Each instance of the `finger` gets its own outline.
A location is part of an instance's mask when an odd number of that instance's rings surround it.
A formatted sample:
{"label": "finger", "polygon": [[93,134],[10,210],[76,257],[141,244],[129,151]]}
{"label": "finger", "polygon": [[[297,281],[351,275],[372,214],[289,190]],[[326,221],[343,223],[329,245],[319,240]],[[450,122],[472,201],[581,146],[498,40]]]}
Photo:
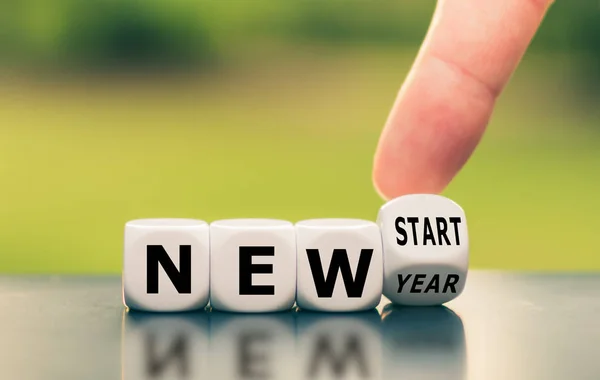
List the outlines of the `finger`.
{"label": "finger", "polygon": [[374,161],[373,178],[375,186],[380,195],[387,199],[410,193],[440,193],[463,166],[479,142],[491,115],[495,102],[520,60],[545,15],[551,0],[440,0],[421,50],[397,98],[381,135]]}

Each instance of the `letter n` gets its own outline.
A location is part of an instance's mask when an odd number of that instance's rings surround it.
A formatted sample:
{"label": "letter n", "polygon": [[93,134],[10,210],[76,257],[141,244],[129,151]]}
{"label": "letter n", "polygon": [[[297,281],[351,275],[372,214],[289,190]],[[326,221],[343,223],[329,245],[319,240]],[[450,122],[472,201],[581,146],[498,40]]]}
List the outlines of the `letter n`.
{"label": "letter n", "polygon": [[159,265],[161,266],[176,289],[179,294],[191,294],[191,245],[181,245],[179,248],[179,270],[175,265],[162,245],[147,245],[147,294],[157,294],[159,291]]}

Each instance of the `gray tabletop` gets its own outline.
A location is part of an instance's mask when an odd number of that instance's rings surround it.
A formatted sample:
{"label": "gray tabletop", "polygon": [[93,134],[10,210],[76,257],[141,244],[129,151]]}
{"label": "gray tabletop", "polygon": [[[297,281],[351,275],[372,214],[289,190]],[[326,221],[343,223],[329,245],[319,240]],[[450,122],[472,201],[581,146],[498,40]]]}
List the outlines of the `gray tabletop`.
{"label": "gray tabletop", "polygon": [[600,275],[582,274],[514,274],[501,272],[471,271],[464,294],[444,307],[412,308],[390,307],[386,299],[372,312],[348,314],[329,314],[300,312],[252,315],[201,312],[178,314],[125,313],[120,296],[120,277],[0,277],[0,371],[2,379],[208,379],[468,379],[528,379],[600,379]]}

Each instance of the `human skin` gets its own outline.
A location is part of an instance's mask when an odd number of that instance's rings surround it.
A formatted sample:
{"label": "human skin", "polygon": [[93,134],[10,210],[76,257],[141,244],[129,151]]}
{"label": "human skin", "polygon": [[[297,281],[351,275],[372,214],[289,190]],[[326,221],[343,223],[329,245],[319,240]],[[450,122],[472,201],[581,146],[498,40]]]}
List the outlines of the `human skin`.
{"label": "human skin", "polygon": [[441,193],[469,159],[483,135],[497,100],[533,38],[553,0],[439,0],[430,27],[415,61],[399,92],[382,132],[376,151],[373,169],[373,182],[378,193],[386,200],[410,193]]}

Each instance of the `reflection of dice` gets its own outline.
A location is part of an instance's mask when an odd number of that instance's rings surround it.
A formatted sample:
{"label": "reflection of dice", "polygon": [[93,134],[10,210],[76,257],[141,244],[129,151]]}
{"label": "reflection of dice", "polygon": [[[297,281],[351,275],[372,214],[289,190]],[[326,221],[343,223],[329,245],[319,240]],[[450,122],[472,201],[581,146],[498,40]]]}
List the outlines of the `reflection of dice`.
{"label": "reflection of dice", "polygon": [[296,331],[297,359],[298,367],[296,371],[299,379],[342,379],[347,380],[358,379],[381,380],[383,350],[381,336],[379,332],[381,321],[379,313],[375,308],[365,312],[345,313],[330,313],[299,311],[296,315],[297,326]]}
{"label": "reflection of dice", "polygon": [[420,307],[394,306],[388,303],[383,309],[383,318],[381,331],[384,345],[386,349],[383,353],[383,365],[384,371],[383,378],[398,379],[436,379],[453,380],[464,379],[467,366],[466,340],[462,319],[452,311],[444,306]]}
{"label": "reflection of dice", "polygon": [[273,313],[255,313],[249,314],[214,312],[210,313],[210,348],[208,358],[210,365],[210,373],[205,377],[197,380],[214,379],[287,379],[294,380],[294,364],[296,359],[295,346],[293,337],[294,329],[294,312],[290,311]]}
{"label": "reflection of dice", "polygon": [[464,289],[468,268],[469,244],[465,214],[461,207],[449,199],[439,195],[417,194],[399,197],[385,204],[379,211],[378,220],[383,241],[384,261],[384,281],[383,292],[393,303],[408,305],[439,305],[456,298]]}
{"label": "reflection of dice", "polygon": [[291,309],[294,303],[296,286],[296,247],[293,223],[287,221],[267,219],[232,219],[217,221],[210,224],[211,263],[210,264],[211,305],[215,310],[237,312],[271,312]]}
{"label": "reflection of dice", "polygon": [[192,219],[143,219],[127,222],[125,229],[124,261],[123,268],[123,301],[128,308],[150,311],[184,311],[204,308],[208,304],[209,290],[209,227],[206,222]]}
{"label": "reflection of dice", "polygon": [[340,311],[345,312],[373,309],[380,301],[383,281],[383,271],[381,238],[379,229],[374,222],[352,219],[314,219],[296,223],[298,280],[297,303],[301,309],[325,311]]}
{"label": "reflection of dice", "polygon": [[209,378],[208,356],[209,352],[209,313],[201,311],[182,313],[153,313],[125,312],[122,328],[122,380],[131,380],[204,379]]}

